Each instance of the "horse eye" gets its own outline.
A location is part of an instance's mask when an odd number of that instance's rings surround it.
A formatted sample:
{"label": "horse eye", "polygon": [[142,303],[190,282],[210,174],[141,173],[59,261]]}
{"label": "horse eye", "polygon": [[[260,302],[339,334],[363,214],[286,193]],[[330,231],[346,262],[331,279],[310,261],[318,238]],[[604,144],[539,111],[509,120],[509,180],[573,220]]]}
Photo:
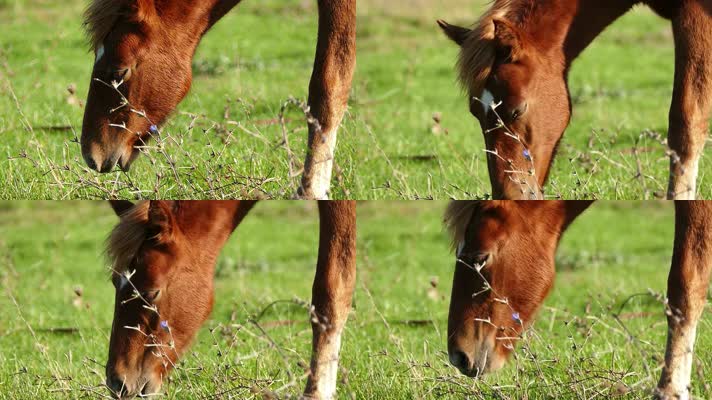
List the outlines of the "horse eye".
{"label": "horse eye", "polygon": [[122,69],[115,70],[112,76],[112,80],[116,82],[125,82],[129,80],[131,76],[131,68],[122,68]]}
{"label": "horse eye", "polygon": [[511,121],[515,121],[521,117],[527,112],[528,108],[528,103],[524,101],[525,102],[522,102],[511,110],[510,115]]}
{"label": "horse eye", "polygon": [[474,264],[478,265],[483,266],[486,264],[489,259],[489,253],[478,253],[476,254],[475,254],[472,260]]}
{"label": "horse eye", "polygon": [[513,121],[516,121],[521,116],[518,110],[514,109],[511,113],[510,119]]}
{"label": "horse eye", "polygon": [[141,292],[141,297],[150,303],[157,301],[160,296],[161,292],[160,290],[153,290],[151,291]]}
{"label": "horse eye", "polygon": [[460,258],[462,262],[471,267],[477,266],[481,267],[485,265],[488,261],[490,257],[490,253],[477,252],[479,253],[468,254],[462,255]]}

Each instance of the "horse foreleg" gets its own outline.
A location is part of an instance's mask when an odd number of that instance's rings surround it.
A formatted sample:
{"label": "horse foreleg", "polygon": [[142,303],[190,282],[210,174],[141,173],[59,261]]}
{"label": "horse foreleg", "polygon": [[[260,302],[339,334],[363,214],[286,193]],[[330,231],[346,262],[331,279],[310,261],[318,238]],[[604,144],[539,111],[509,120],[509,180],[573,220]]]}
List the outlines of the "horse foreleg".
{"label": "horse foreleg", "polygon": [[318,37],[314,67],[309,88],[309,106],[313,119],[308,120],[308,147],[301,184],[298,193],[298,197],[314,199],[327,199],[329,194],[337,132],[347,106],[356,57],[356,0],[319,0],[319,20]]}
{"label": "horse foreleg", "polygon": [[676,221],[674,246],[671,270],[668,279],[668,303],[667,307],[668,331],[665,363],[656,392],[656,399],[690,399],[690,384],[693,354],[697,323],[704,309],[712,264],[712,202],[694,201],[696,202],[678,201],[676,205]]}
{"label": "horse foreleg", "polygon": [[312,356],[308,381],[303,396],[312,399],[330,399],[335,396],[341,334],[349,313],[355,284],[356,228],[356,206],[354,201],[320,201],[319,205],[320,217],[320,242],[316,274],[312,291],[312,299],[311,320],[313,333]]}
{"label": "horse foreleg", "polygon": [[712,30],[712,19],[708,11],[712,5],[712,1],[686,1],[680,6],[679,13],[673,19],[673,29],[675,40],[675,85],[669,119],[669,129],[668,140],[670,148],[675,152],[671,156],[668,198],[682,200],[695,199],[699,159],[703,150],[708,130],[708,121],[712,88],[712,38],[709,34]]}

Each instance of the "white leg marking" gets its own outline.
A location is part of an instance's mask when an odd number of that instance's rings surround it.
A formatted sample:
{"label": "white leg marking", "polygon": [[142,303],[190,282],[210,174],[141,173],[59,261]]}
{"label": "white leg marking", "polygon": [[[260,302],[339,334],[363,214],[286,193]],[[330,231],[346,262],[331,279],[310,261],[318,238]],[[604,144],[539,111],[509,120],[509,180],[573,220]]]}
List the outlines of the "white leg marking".
{"label": "white leg marking", "polygon": [[682,164],[683,175],[675,176],[675,168],[671,164],[670,187],[673,191],[672,196],[674,200],[695,200],[696,196],[696,185],[699,169],[699,157],[696,157]]}
{"label": "white leg marking", "polygon": [[311,194],[315,200],[328,200],[329,196],[331,179],[333,167],[334,154],[336,143],[338,126],[329,132],[323,132],[315,140],[322,141],[321,146],[313,153],[310,165],[306,166],[304,173],[309,178],[310,187],[303,188],[306,194]]}
{"label": "white leg marking", "polygon": [[315,384],[316,392],[310,395],[314,398],[323,400],[335,398],[339,360],[339,354],[342,330],[330,334],[325,344],[313,355],[312,366],[312,378]]}
{"label": "white leg marking", "polygon": [[657,389],[657,398],[675,400],[687,400],[691,399],[690,392],[691,376],[694,351],[694,344],[696,335],[697,323],[682,325],[678,330],[669,333],[668,338],[666,352],[666,363],[661,381],[662,386]]}
{"label": "white leg marking", "polygon": [[102,44],[96,49],[96,53],[95,64],[99,62],[99,61],[103,56],[105,52],[104,45]]}
{"label": "white leg marking", "polygon": [[673,341],[671,362],[669,367],[671,376],[670,387],[674,395],[678,396],[680,400],[690,399],[690,394],[689,389],[691,378],[691,374],[693,359],[693,351],[696,334],[696,330],[697,324],[685,324],[681,331],[682,337],[677,340]]}
{"label": "white leg marking", "polygon": [[687,163],[685,174],[682,179],[683,187],[686,191],[685,200],[694,200],[696,196],[696,184],[699,171],[699,157],[695,157],[691,162]]}

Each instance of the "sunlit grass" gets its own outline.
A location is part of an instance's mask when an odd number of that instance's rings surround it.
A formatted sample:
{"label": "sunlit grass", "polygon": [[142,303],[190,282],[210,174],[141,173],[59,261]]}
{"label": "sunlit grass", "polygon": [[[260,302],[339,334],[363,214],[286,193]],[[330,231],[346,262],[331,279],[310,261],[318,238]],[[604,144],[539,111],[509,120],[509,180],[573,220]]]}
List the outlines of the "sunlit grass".
{"label": "sunlit grass", "polygon": [[[338,392],[340,398],[408,399],[418,398],[529,399],[552,398],[647,398],[656,384],[664,351],[666,325],[662,302],[671,255],[673,226],[672,205],[662,203],[596,203],[566,233],[557,255],[558,275],[553,291],[511,363],[501,372],[478,381],[463,377],[447,363],[446,326],[454,259],[440,221],[445,202],[362,202],[358,204],[358,279],[353,308],[344,334]],[[101,253],[103,239],[117,219],[104,203],[0,203],[0,316],[0,398],[36,399],[94,397],[101,393],[113,307],[113,291]],[[222,398],[262,398],[271,392],[282,398],[300,394],[310,354],[311,332],[304,303],[309,301],[317,249],[317,215],[314,203],[266,202],[257,206],[228,242],[216,266],[216,304],[211,317],[167,386],[168,398],[197,398],[223,393]],[[693,374],[693,393],[700,398],[709,398],[712,364],[712,321],[709,306],[699,326]],[[279,348],[275,348],[254,323],[258,323]],[[290,384],[288,370],[296,379]]]}
{"label": "sunlit grass", "polygon": [[[165,128],[165,153],[141,157],[128,174],[98,175],[85,167],[77,144],[92,61],[81,30],[81,2],[43,2],[41,6],[26,0],[0,3],[0,16],[6,21],[0,42],[0,180],[4,183],[1,198],[136,198],[177,197],[183,198],[292,197],[300,180],[288,170],[300,171],[306,147],[306,126],[303,113],[296,107],[287,107],[283,127],[279,115],[289,97],[305,100],[314,55],[316,24],[316,1],[278,1],[244,2],[214,27],[201,43],[193,63],[195,78],[192,90]],[[456,82],[454,67],[457,51],[434,24],[437,17],[466,26],[473,23],[486,3],[461,0],[419,0],[415,2],[359,0],[357,69],[348,112],[340,131],[332,193],[333,198],[375,199],[388,198],[460,198],[487,197],[490,193],[482,134]],[[673,47],[669,24],[641,6],[614,24],[575,62],[569,80],[575,112],[556,159],[546,193],[550,197],[624,199],[656,198],[665,195],[669,166],[665,144],[673,71]],[[702,157],[698,193],[701,198],[712,197],[707,157]],[[294,160],[289,160],[283,132],[287,133]]]}

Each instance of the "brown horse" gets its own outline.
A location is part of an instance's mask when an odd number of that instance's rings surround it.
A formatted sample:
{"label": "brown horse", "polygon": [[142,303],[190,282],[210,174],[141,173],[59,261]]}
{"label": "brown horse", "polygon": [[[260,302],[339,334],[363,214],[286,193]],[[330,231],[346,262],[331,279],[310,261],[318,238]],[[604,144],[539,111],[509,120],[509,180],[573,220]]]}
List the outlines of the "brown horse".
{"label": "brown horse", "polygon": [[712,85],[712,59],[709,55],[712,50],[712,0],[675,1],[657,0],[495,0],[492,6],[471,29],[454,26],[442,21],[437,21],[447,35],[461,47],[458,64],[460,82],[469,95],[470,111],[480,122],[485,138],[492,195],[499,199],[522,199],[543,198],[543,188],[558,144],[570,120],[571,108],[567,79],[571,63],[605,28],[637,4],[642,3],[649,5],[660,15],[672,21],[676,48],[674,92],[669,117],[668,145],[671,151],[668,199],[695,199],[699,159],[706,140]]}
{"label": "brown horse", "polygon": [[[140,152],[139,147],[150,138],[188,92],[192,80],[191,61],[202,36],[241,0],[211,0],[196,2],[140,0],[92,0],[86,14],[86,25],[96,57],[83,122],[81,140],[82,154],[88,166],[100,172],[109,172],[118,164],[125,172]],[[308,103],[310,108],[308,148],[301,185],[298,192],[300,197],[326,199],[329,191],[337,131],[347,105],[355,61],[356,0],[319,0],[319,25],[315,61],[309,89]]]}
{"label": "brown horse", "polygon": [[[494,201],[490,202],[451,202],[445,218],[457,247],[457,257],[448,322],[448,350],[450,362],[466,375],[474,376],[501,368],[514,348],[515,342],[524,329],[529,326],[552,286],[555,274],[554,255],[563,231],[592,203],[584,201]],[[694,201],[679,201],[675,203],[676,216],[675,235],[671,269],[668,281],[668,300],[666,312],[669,326],[665,362],[655,395],[663,399],[688,399],[696,326],[704,308],[712,263],[712,202]]]}
{"label": "brown horse", "polygon": [[[112,281],[116,289],[114,316],[106,368],[106,384],[114,397],[125,398],[156,393],[209,315],[213,304],[213,271],[218,254],[230,235],[254,205],[254,201],[193,201],[181,202],[156,201],[136,203],[119,201],[111,203],[120,220],[107,241],[107,252],[112,262]],[[320,231],[318,258],[312,296],[311,320],[313,331],[313,350],[309,376],[304,394],[306,398],[329,399],[335,395],[341,333],[349,313],[355,281],[355,202],[319,201]]]}

